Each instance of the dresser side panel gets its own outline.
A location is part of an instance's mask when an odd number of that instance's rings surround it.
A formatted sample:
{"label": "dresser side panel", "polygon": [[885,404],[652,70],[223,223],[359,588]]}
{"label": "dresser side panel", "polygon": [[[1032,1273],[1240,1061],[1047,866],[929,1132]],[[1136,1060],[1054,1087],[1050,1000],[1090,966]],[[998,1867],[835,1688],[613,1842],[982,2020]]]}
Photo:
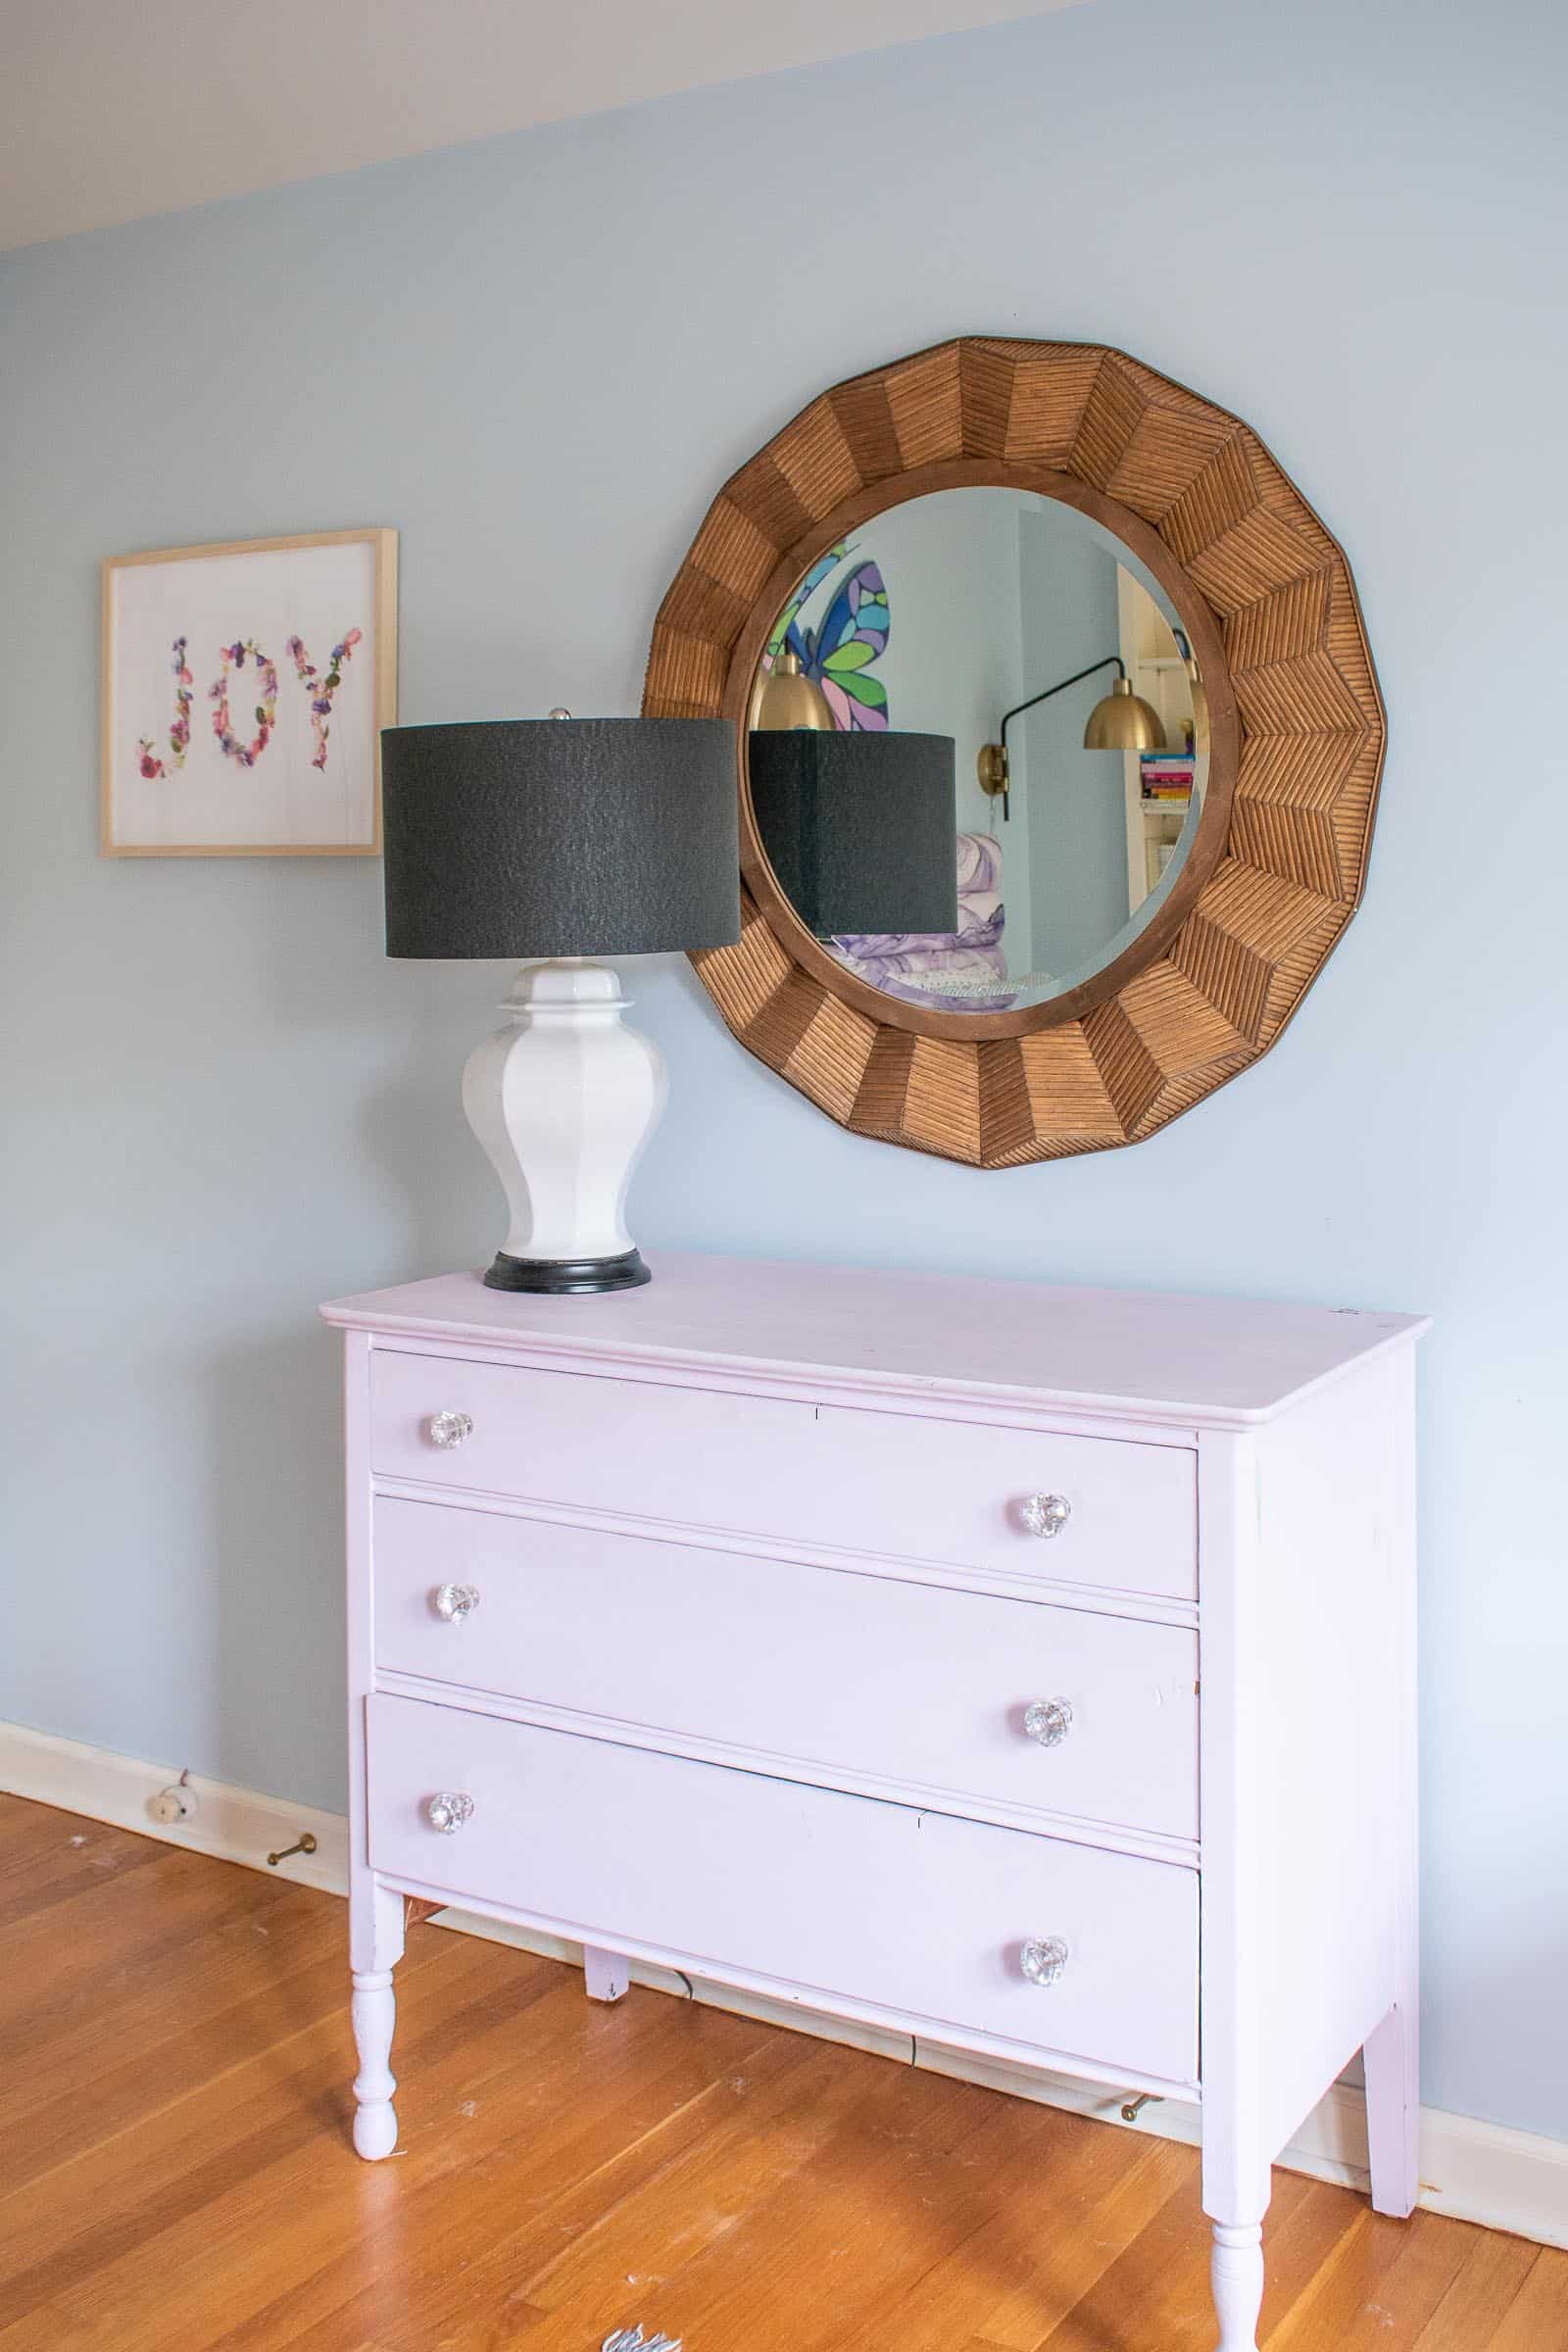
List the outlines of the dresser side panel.
{"label": "dresser side panel", "polygon": [[351,1965],[357,1974],[388,1970],[402,1954],[403,1900],[378,1888],[368,1858],[368,1805],[366,1743],[368,1703],[374,1685],[372,1541],[370,1467],[370,1338],[351,1330],[344,1335],[345,1536],[346,1589],[350,1919]]}
{"label": "dresser side panel", "polygon": [[1406,1993],[1405,1945],[1415,1895],[1413,1503],[1406,1475],[1412,1403],[1409,1350],[1369,1363],[1258,1434],[1257,1647],[1252,1666],[1264,1703],[1252,1714],[1260,1801],[1250,1867],[1259,1890],[1257,1989],[1266,2137],[1276,2153],[1380,2021]]}
{"label": "dresser side panel", "polygon": [[1265,1875],[1267,1800],[1258,1762],[1264,1738],[1259,1719],[1267,1699],[1256,1664],[1261,1652],[1258,1479],[1255,1437],[1251,1433],[1202,1432],[1199,1448],[1200,1762],[1200,2074],[1202,2096],[1202,2200],[1205,2213],[1224,2225],[1258,2224],[1268,2204],[1271,2146],[1266,2137],[1259,2001],[1264,1915],[1273,1891]]}
{"label": "dresser side panel", "polygon": [[369,1339],[360,1332],[344,1334],[344,1505],[347,1651],[348,1761],[351,1882],[368,1876],[368,1862],[365,1705],[374,1685],[374,1649],[372,1612],[370,1451],[369,1446]]}

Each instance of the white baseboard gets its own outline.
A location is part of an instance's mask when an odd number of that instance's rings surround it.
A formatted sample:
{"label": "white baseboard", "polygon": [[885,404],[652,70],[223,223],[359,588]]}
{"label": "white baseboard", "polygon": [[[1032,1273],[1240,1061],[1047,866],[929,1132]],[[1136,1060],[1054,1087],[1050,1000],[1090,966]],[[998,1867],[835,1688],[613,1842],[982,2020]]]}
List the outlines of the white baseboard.
{"label": "white baseboard", "polygon": [[268,1870],[268,1854],[290,1847],[305,1832],[317,1838],[317,1851],[280,1858],[274,1875],[339,1894],[346,1894],[348,1867],[347,1821],[342,1817],[189,1774],[184,1785],[197,1803],[190,1821],[167,1826],[155,1818],[150,1807],[160,1791],[181,1781],[181,1767],[160,1765],[14,1725],[0,1724],[0,1790],[78,1813],[228,1861]]}
{"label": "white baseboard", "polygon": [[[160,1766],[12,1725],[0,1724],[0,1789],[258,1869],[306,1831],[318,1839],[316,1852],[280,1860],[275,1875],[342,1895],[347,1886],[347,1826],[344,1818],[191,1775],[197,1809],[189,1822],[164,1825],[149,1810],[158,1792],[180,1778],[179,1768]],[[1433,2109],[1422,2109],[1420,2138],[1421,2205],[1551,2246],[1568,2247],[1568,2143]],[[633,1982],[1107,2122],[1113,2127],[1197,2143],[1201,2130],[1198,2106],[1169,2100],[1148,2105],[1131,2126],[1121,2119],[1121,2098],[1070,2078],[1029,2071],[656,1967],[632,1964]],[[1361,2090],[1342,2082],[1321,2102],[1277,2161],[1286,2169],[1362,2190],[1367,2188],[1366,2122]],[[581,1947],[452,1909],[431,1923],[580,1965]]]}

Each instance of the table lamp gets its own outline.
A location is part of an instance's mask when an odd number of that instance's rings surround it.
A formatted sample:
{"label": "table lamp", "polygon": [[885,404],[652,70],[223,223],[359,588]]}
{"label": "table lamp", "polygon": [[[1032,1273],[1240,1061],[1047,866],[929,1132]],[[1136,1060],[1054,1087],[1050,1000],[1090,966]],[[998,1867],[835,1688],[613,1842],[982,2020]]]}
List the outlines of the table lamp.
{"label": "table lamp", "polygon": [[734,729],[718,718],[575,719],[563,710],[545,719],[397,727],[381,734],[387,955],[405,958],[526,958],[502,1005],[508,1025],[475,1049],[464,1073],[466,1114],[505,1188],[512,1223],[484,1282],[508,1291],[573,1294],[627,1290],[651,1279],[623,1220],[630,1174],[663,1107],[666,1080],[657,1047],[621,1021],[626,1003],[614,971],[587,957],[716,948],[740,937]]}
{"label": "table lamp", "polygon": [[782,891],[806,926],[818,938],[900,933],[952,933],[957,928],[956,761],[954,738],[915,732],[827,732],[803,729],[787,732],[753,731],[749,738],[749,782],[759,834]]}

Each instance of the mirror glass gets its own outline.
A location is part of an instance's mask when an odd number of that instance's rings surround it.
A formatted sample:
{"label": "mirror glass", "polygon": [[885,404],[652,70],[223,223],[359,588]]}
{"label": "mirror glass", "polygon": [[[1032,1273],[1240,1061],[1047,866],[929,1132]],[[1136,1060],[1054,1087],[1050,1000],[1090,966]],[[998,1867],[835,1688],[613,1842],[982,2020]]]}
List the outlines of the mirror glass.
{"label": "mirror glass", "polygon": [[748,715],[748,765],[759,833],[785,897],[834,957],[873,987],[932,1010],[1003,1013],[1038,1004],[1091,980],[1148,924],[1175,882],[1196,833],[1207,779],[1206,710],[1182,624],[1168,594],[1129,549],[1097,521],[1045,495],[997,486],[929,493],[878,514],[811,565],[776,618],[754,684]]}

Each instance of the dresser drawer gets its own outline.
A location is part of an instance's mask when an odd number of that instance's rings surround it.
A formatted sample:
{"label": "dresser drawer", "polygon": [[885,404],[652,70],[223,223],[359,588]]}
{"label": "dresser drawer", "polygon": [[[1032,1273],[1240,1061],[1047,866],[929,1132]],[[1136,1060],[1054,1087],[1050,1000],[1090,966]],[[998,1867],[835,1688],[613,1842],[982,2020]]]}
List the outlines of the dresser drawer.
{"label": "dresser drawer", "polygon": [[[790,1993],[869,2004],[938,2032],[944,2026],[1167,2080],[1190,2082],[1197,2076],[1198,1875],[1182,1868],[380,1693],[368,1701],[370,1865],[392,1878],[517,1911],[550,1930],[614,1949],[621,1940],[713,1973],[767,1978]],[[1067,1946],[1059,1981],[1042,1987],[1023,1974],[1023,1945],[1054,1938]],[[426,1818],[432,1797],[471,1799],[471,1811],[454,1835],[441,1835]]]}
{"label": "dresser drawer", "polygon": [[[985,1802],[1029,1807],[1179,1838],[1198,1837],[1197,1639],[1190,1632],[1076,1610],[455,1507],[379,1496],[373,1511],[376,1667],[510,1695],[528,1702],[748,1751],[769,1770],[801,1765]],[[1037,1725],[1045,1742],[1024,1728],[1031,1701],[1065,1702],[1066,1711]]]}
{"label": "dresser drawer", "polygon": [[[746,1396],[376,1349],[372,1355],[372,1468],[381,1475],[692,1526],[966,1566],[990,1573],[1180,1597],[1196,1593],[1196,1455],[1187,1449]],[[1055,1497],[1046,1537],[1029,1532],[1029,1497]],[[456,1416],[455,1444],[436,1443],[442,1415]]]}

